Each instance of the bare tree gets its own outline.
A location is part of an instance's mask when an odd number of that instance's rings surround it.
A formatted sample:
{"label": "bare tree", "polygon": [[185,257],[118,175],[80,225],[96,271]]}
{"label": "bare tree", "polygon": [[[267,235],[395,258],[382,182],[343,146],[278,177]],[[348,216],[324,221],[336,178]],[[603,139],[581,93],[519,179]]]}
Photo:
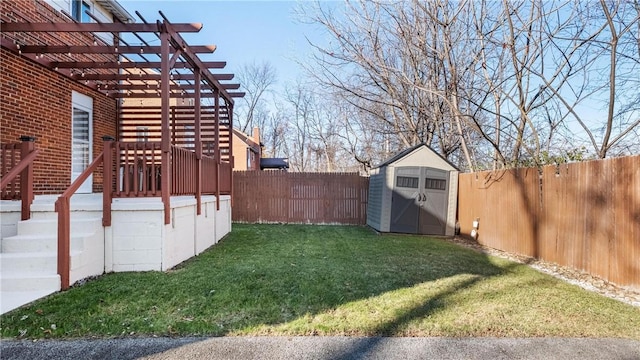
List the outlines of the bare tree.
{"label": "bare tree", "polygon": [[264,104],[265,96],[276,82],[277,74],[275,68],[268,62],[259,63],[251,62],[243,65],[237,75],[239,81],[242,86],[242,90],[246,93],[236,110],[237,111],[238,129],[246,133],[256,126],[263,128],[269,117],[269,111]]}
{"label": "bare tree", "polygon": [[284,112],[281,108],[283,106],[276,106],[276,111],[269,114],[269,117],[264,125],[261,129],[263,135],[262,140],[265,146],[264,149],[263,157],[281,157],[285,156],[284,148],[286,140],[286,135],[288,131],[288,126]]}
{"label": "bare tree", "polygon": [[[307,66],[311,76],[340,100],[342,110],[348,117],[339,133],[346,148],[361,164],[369,164],[378,155],[363,150],[365,135],[377,134],[370,141],[382,141],[386,148],[402,148],[424,141],[449,159],[466,169],[543,164],[557,158],[554,153],[571,159],[583,153],[585,138],[596,156],[604,157],[613,149],[615,154],[632,152],[634,139],[640,125],[638,88],[639,84],[640,32],[638,0],[593,3],[570,0],[544,1],[451,1],[443,0],[396,2],[372,0],[346,3],[343,7],[318,5],[304,13],[308,20],[323,27],[332,40],[326,44],[313,44],[317,50],[314,64]],[[599,112],[605,121],[594,121],[591,115]],[[594,104],[603,104],[594,111]]]}

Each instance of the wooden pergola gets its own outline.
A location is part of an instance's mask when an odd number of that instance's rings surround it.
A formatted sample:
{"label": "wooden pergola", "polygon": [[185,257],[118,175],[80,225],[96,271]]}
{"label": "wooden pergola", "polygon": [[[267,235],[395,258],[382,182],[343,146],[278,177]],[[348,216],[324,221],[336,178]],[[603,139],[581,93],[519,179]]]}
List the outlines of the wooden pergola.
{"label": "wooden pergola", "polygon": [[[69,286],[69,199],[86,178],[103,162],[103,225],[111,226],[111,203],[113,197],[146,197],[161,196],[164,207],[164,223],[171,223],[170,199],[172,195],[194,195],[197,200],[197,214],[201,211],[201,194],[231,194],[233,160],[232,150],[233,98],[245,96],[240,92],[235,92],[241,85],[225,82],[233,79],[234,75],[213,72],[225,68],[226,63],[221,61],[203,61],[199,56],[215,52],[215,45],[194,46],[187,43],[180,33],[197,33],[203,28],[201,23],[172,23],[160,12],[161,20],[150,24],[136,11],[141,23],[101,23],[94,17],[95,23],[78,23],[69,18],[68,22],[33,23],[21,18],[15,14],[3,14],[1,46],[19,56],[28,58],[51,70],[118,101],[119,112],[117,121],[118,139],[105,138],[105,149],[61,196],[55,206],[59,214],[58,237],[58,271],[62,277],[63,289]],[[132,129],[140,128],[141,123],[150,124],[153,129],[143,135],[144,139]],[[134,100],[141,103],[137,108],[123,105]],[[180,134],[176,124],[183,124]],[[203,155],[203,143],[207,150]]]}
{"label": "wooden pergola", "polygon": [[[94,17],[95,23],[66,22],[62,23],[36,23],[24,21],[2,22],[2,47],[27,58],[112,98],[125,100],[141,99],[141,105],[153,98],[159,101],[160,136],[150,138],[145,140],[159,140],[162,157],[160,180],[163,200],[168,208],[171,185],[169,155],[175,135],[171,130],[172,99],[190,99],[189,105],[192,109],[194,143],[190,147],[199,161],[202,157],[202,119],[203,99],[213,101],[206,114],[213,116],[213,137],[207,152],[219,163],[225,160],[232,164],[231,147],[232,136],[225,137],[221,144],[221,131],[231,133],[234,97],[243,97],[244,93],[229,91],[238,89],[241,85],[232,83],[221,83],[233,79],[234,75],[212,72],[225,67],[226,63],[221,61],[201,61],[199,54],[214,53],[215,45],[189,45],[180,34],[199,32],[203,24],[193,23],[172,23],[160,12],[162,19],[152,23],[148,22],[136,11],[142,23],[99,23]],[[87,40],[82,44],[67,44],[64,40],[67,33],[82,33]],[[116,190],[116,196],[141,196],[137,191],[134,195],[128,188],[121,191]],[[121,106],[119,125],[123,124],[127,113]],[[114,44],[104,40],[104,34],[113,34]],[[123,141],[127,141],[127,134],[119,129]],[[170,221],[167,210],[166,223]]]}

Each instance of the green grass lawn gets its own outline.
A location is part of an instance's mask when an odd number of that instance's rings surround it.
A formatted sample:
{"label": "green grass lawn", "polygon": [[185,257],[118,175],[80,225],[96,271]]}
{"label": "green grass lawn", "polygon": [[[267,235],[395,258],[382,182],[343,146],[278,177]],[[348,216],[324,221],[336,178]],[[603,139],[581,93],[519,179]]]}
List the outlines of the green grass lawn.
{"label": "green grass lawn", "polygon": [[169,272],[123,273],[110,274],[3,315],[0,319],[2,336],[34,338],[101,337],[164,335],[374,335],[397,336],[492,336],[531,337],[538,336],[617,337],[640,339],[640,309],[586,291],[516,263],[478,253],[451,243],[422,236],[378,235],[363,227],[286,225],[234,225],[233,231],[223,242]]}

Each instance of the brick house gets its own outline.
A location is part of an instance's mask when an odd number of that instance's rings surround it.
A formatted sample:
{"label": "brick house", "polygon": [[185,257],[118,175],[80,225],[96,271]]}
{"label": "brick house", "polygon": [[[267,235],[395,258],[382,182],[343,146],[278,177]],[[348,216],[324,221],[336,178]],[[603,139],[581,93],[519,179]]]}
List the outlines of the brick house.
{"label": "brick house", "polygon": [[260,132],[258,127],[254,127],[251,136],[248,135],[237,129],[233,129],[233,151],[235,160],[234,163],[234,171],[245,171],[260,170],[261,149]]}
{"label": "brick house", "polygon": [[172,24],[165,17],[157,22],[137,21],[115,0],[0,1],[2,28],[0,56],[0,144],[0,169],[2,177],[0,212],[2,312],[67,287],[82,278],[113,271],[166,270],[209,247],[230,231],[233,154],[232,119],[234,98],[244,94],[228,92],[240,86],[221,82],[233,79],[233,75],[214,73],[214,69],[224,69],[225,62],[204,61],[201,54],[212,53],[216,46],[191,46],[181,34],[200,31],[199,24]]}
{"label": "brick house", "polygon": [[289,169],[288,158],[271,158],[263,157],[262,147],[264,146],[261,142],[259,127],[253,127],[252,136],[250,136],[237,129],[233,129],[233,137],[234,171],[276,170],[285,171]]}

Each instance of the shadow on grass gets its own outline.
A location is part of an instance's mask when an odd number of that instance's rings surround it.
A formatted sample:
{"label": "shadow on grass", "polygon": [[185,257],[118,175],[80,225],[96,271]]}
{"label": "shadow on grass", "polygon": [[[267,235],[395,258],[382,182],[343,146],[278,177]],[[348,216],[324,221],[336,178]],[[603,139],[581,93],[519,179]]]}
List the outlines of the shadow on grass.
{"label": "shadow on grass", "polygon": [[394,334],[398,329],[416,319],[425,317],[443,308],[444,304],[444,299],[458,291],[469,287],[478,282],[479,276],[460,283],[458,286],[442,292],[431,298],[425,303],[411,309],[391,321],[383,323],[374,330],[376,337],[371,338],[370,341],[366,341],[358,343],[351,348],[335,357],[335,359],[345,359],[368,358],[369,354],[373,355],[383,336],[389,336]]}
{"label": "shadow on grass", "polygon": [[[243,310],[249,310],[255,300],[267,305],[260,310],[265,315],[258,321],[239,322],[225,333],[232,333],[257,326],[283,324],[302,317],[308,317],[334,310],[342,305],[376,297],[400,289],[410,288],[419,284],[462,275],[474,275],[474,280],[468,284],[457,281],[451,292],[457,291],[457,287],[465,288],[484,278],[501,274],[508,270],[491,263],[485,255],[438,240],[433,240],[423,236],[395,235],[376,235],[365,228],[350,227],[268,226],[256,229],[276,232],[268,235],[266,241],[284,241],[293,233],[296,242],[285,245],[286,251],[280,248],[271,252],[275,263],[264,273],[265,267],[258,266],[253,269],[251,258],[246,258],[241,272],[252,281],[239,292],[250,305]],[[447,290],[424,306],[403,316],[414,318],[429,309],[433,311],[444,304],[438,301],[448,295]],[[389,324],[374,330],[375,334],[390,335],[393,326]],[[256,228],[252,227],[237,229],[238,233]],[[317,334],[316,330],[308,329],[306,335]],[[269,252],[268,247],[260,249],[260,253]]]}
{"label": "shadow on grass", "polygon": [[[414,320],[428,316],[447,307],[446,298],[487,278],[505,273],[509,268],[496,266],[483,254],[442,241],[419,236],[391,235],[379,236],[363,227],[286,225],[235,225],[233,232],[223,242],[197,257],[166,273],[122,273],[109,275],[4,315],[2,330],[3,337],[15,337],[21,329],[30,328],[24,337],[47,337],[188,336],[218,336],[253,333],[269,334],[269,327],[289,324],[294,321],[333,311],[341,306],[420,284],[461,275],[467,276],[444,287],[419,305],[398,312],[394,318],[366,331],[368,335],[393,335],[398,329]],[[312,327],[300,330],[290,329],[283,332],[299,335],[311,335],[317,333]],[[323,334],[340,333],[328,328]],[[353,333],[363,333],[357,329]]]}

